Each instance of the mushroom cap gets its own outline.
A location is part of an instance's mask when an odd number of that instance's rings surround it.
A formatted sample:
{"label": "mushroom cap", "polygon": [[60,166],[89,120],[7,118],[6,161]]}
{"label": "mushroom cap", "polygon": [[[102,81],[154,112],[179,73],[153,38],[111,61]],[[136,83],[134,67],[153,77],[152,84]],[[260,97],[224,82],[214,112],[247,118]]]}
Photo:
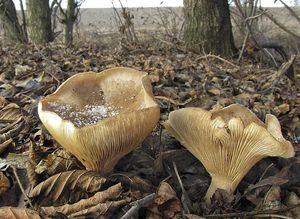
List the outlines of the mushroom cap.
{"label": "mushroom cap", "polygon": [[237,104],[233,104],[220,110],[212,111],[208,111],[198,108],[185,108],[174,111],[170,113],[169,118],[164,124],[165,128],[191,152],[195,157],[201,161],[212,178],[212,182],[206,196],[207,199],[211,197],[217,188],[221,188],[233,193],[240,181],[253,166],[256,163],[261,159],[267,156],[279,156],[287,158],[294,156],[294,150],[292,144],[283,138],[279,122],[275,116],[268,114],[266,117],[266,124],[261,121],[247,108]]}
{"label": "mushroom cap", "polygon": [[141,143],[147,135],[149,135],[159,120],[160,114],[159,105],[155,102],[150,81],[147,76],[147,73],[128,68],[119,67],[106,70],[99,73],[90,72],[80,73],[73,76],[67,80],[52,94],[41,99],[38,106],[38,111],[40,119],[49,132],[59,143],[80,160],[87,169],[105,173],[111,171],[119,159],[131,151]]}

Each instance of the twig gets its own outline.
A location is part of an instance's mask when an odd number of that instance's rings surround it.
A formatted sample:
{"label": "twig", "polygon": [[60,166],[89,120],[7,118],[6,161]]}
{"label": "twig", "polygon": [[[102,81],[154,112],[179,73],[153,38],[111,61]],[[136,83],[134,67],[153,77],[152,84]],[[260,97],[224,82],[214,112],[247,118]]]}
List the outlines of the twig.
{"label": "twig", "polygon": [[150,36],[155,39],[156,40],[157,40],[165,44],[173,47],[182,52],[187,53],[189,51],[197,54],[195,51],[187,50],[184,48],[180,46],[175,44],[175,43],[168,41],[165,40],[153,35]]}
{"label": "twig", "polygon": [[219,56],[217,56],[212,54],[208,54],[197,58],[196,61],[203,59],[212,58],[217,59],[232,66],[236,68],[238,68],[240,67],[227,60]]}
{"label": "twig", "polygon": [[258,214],[260,215],[255,215],[255,217],[259,217],[262,218],[266,217],[271,218],[277,218],[290,219],[294,219],[292,217],[284,216],[285,215],[273,214]]}
{"label": "twig", "polygon": [[284,1],[280,0],[279,0],[286,8],[291,14],[294,18],[296,18],[298,22],[300,22],[300,18],[295,12],[295,11],[290,8]]}
{"label": "twig", "polygon": [[245,19],[245,22],[247,22],[253,19],[255,19],[261,16],[265,13],[266,9],[264,10],[259,14],[248,17]]}
{"label": "twig", "polygon": [[178,181],[182,192],[181,201],[183,205],[183,207],[186,213],[189,214],[190,214],[190,210],[189,209],[191,206],[191,202],[188,196],[186,191],[183,186],[183,184],[180,177],[178,172],[177,167],[174,161],[173,162],[173,167]]}
{"label": "twig", "polygon": [[24,196],[27,200],[31,208],[33,208],[33,206],[30,199],[27,195],[21,182],[18,176],[16,167],[12,165],[11,165],[14,175],[20,188],[20,189],[22,192]]}
{"label": "twig", "polygon": [[192,98],[187,99],[185,102],[181,103],[174,100],[170,98],[163,96],[155,96],[156,99],[163,100],[167,101],[175,105],[179,106],[183,106],[187,104],[192,101]]}
{"label": "twig", "polygon": [[[246,47],[246,44],[251,34],[253,36],[252,31],[251,27],[252,29],[253,20],[255,19],[250,19],[248,24],[248,22],[246,16],[243,11],[241,7],[240,2],[238,0],[234,0],[235,3],[241,15],[245,22],[247,28],[247,32],[243,42],[242,48],[239,55],[238,60],[239,63],[241,59],[243,54]],[[255,5],[252,11],[251,12],[250,17],[253,17],[255,15],[258,2],[258,0],[256,0],[255,3]],[[257,42],[254,37],[253,37],[252,38],[255,44],[259,47],[260,47],[258,43]]]}
{"label": "twig", "polygon": [[[242,218],[252,217],[259,215],[266,215],[275,214],[281,212],[285,212],[290,210],[296,208],[300,207],[300,203],[298,204],[287,207],[284,207],[279,209],[271,210],[266,210],[247,212],[229,213],[223,214],[219,214],[205,215],[202,217],[209,218],[233,218],[237,217]],[[288,219],[290,219],[289,217]]]}
{"label": "twig", "polygon": [[67,20],[67,15],[65,11],[64,10],[61,5],[61,0],[59,3],[57,0],[53,0],[53,2],[57,5],[59,9],[61,14],[63,15],[66,20]]}
{"label": "twig", "polygon": [[157,194],[153,193],[148,195],[143,198],[132,203],[131,202],[132,207],[119,219],[130,219],[137,213],[140,208],[149,204],[153,201],[156,195]]}
{"label": "twig", "polygon": [[294,62],[296,57],[295,55],[292,55],[290,59],[286,62],[282,64],[278,71],[277,71],[273,74],[271,76],[268,80],[268,81],[272,81],[272,84],[266,89],[262,91],[257,92],[260,93],[266,93],[268,91],[273,89],[278,82],[279,81],[278,79],[288,71]]}
{"label": "twig", "polygon": [[264,47],[264,51],[270,56],[276,67],[278,67],[278,64],[275,59],[273,55],[265,48]]}
{"label": "twig", "polygon": [[[41,51],[36,45],[35,43],[34,46],[37,51],[44,59],[49,65],[51,67],[51,71],[53,71],[54,67],[54,64],[48,60],[49,59],[45,57],[45,56]],[[57,86],[59,86],[61,82],[60,81],[57,77],[52,74],[52,72],[46,71],[44,72],[48,74],[53,78],[53,79],[57,81]]]}
{"label": "twig", "polygon": [[261,178],[260,176],[259,181],[261,181],[269,169],[273,166],[275,165],[272,163],[271,164],[266,167],[268,168],[265,168],[265,169],[261,175]]}

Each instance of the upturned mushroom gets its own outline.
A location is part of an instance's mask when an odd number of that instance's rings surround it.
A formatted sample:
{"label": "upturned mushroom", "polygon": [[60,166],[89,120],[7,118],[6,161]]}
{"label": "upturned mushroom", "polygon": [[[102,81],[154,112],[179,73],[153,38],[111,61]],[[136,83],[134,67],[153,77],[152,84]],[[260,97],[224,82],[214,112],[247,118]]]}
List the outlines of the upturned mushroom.
{"label": "upturned mushroom", "polygon": [[150,81],[147,76],[147,73],[128,68],[119,67],[106,70],[99,73],[89,72],[76,74],[67,80],[52,94],[41,99],[38,106],[39,117],[44,125],[53,137],[66,149],[78,158],[87,169],[105,173],[110,172],[118,161],[118,160],[138,146],[153,129],[159,120],[160,114],[159,105],[155,102]]}
{"label": "upturned mushroom", "polygon": [[281,132],[280,124],[276,117],[270,114],[266,115],[265,123],[258,119],[248,108],[234,104],[219,110],[213,111],[208,111],[198,108],[185,108],[174,111],[170,113],[169,118],[164,124],[168,132],[178,140],[204,165],[211,177],[211,183],[206,193],[205,200],[209,203],[212,196],[218,188],[225,190],[232,195],[242,179],[247,173],[258,161],[267,156],[278,156],[288,158],[294,156],[294,149],[290,142],[284,139]]}

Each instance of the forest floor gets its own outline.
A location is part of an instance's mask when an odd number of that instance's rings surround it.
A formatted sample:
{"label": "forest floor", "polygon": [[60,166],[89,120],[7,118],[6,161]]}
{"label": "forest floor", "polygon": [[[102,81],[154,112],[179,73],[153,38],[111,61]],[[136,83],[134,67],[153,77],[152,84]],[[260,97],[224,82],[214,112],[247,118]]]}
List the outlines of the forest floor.
{"label": "forest floor", "polygon": [[[240,64],[233,60],[228,60],[212,55],[200,55],[179,50],[172,47],[164,48],[138,47],[115,50],[104,50],[94,45],[84,45],[67,48],[58,44],[51,44],[45,47],[30,45],[0,46],[0,154],[0,206],[10,206],[10,208],[0,208],[0,215],[15,215],[10,218],[24,218],[25,213],[31,218],[47,217],[60,218],[118,218],[127,213],[123,218],[228,218],[264,217],[281,218],[295,218],[300,216],[300,98],[299,88],[287,76],[293,74],[292,63],[287,61],[281,68],[272,68],[257,61],[246,59]],[[105,177],[85,170],[72,155],[68,154],[50,135],[39,120],[37,109],[39,99],[54,92],[61,83],[76,73],[90,71],[99,72],[106,69],[119,66],[128,67],[147,72],[152,82],[154,94],[161,108],[161,118],[160,123],[138,148],[119,161],[113,172]],[[217,191],[210,205],[206,205],[203,199],[210,182],[210,177],[200,162],[168,134],[161,124],[168,118],[169,112],[186,107],[199,107],[209,110],[218,107],[224,107],[233,103],[237,103],[250,108],[263,122],[266,114],[271,113],[279,119],[284,137],[292,143],[296,153],[295,157],[287,159],[272,157],[265,158],[256,164],[243,179],[234,195],[227,195],[221,191]]]}

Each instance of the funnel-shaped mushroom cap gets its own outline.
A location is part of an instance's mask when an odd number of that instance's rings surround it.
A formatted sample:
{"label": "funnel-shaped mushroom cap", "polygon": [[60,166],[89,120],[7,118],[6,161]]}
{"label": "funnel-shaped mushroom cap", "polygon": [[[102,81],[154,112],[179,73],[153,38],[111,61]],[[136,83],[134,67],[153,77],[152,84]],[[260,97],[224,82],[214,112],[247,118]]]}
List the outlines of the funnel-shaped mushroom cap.
{"label": "funnel-shaped mushroom cap", "polygon": [[144,139],[152,130],[158,122],[160,115],[160,109],[153,96],[151,84],[146,73],[128,68],[112,68],[99,73],[88,72],[75,75],[67,80],[52,94],[42,99],[39,103],[38,111],[40,119],[51,134],[59,143],[78,158],[84,165],[87,169],[98,171],[104,173],[110,171],[121,157],[128,153],[141,143]]}
{"label": "funnel-shaped mushroom cap", "polygon": [[266,124],[260,121],[249,109],[236,104],[234,104],[220,110],[214,111],[208,111],[198,108],[186,108],[170,112],[169,119],[164,125],[171,135],[181,142],[195,157],[201,161],[208,172],[212,176],[212,181],[206,195],[207,202],[218,187],[231,193],[233,193],[240,181],[247,173],[253,165],[266,156],[279,156],[287,158],[294,156],[294,149],[290,142],[284,139],[281,133],[281,128],[279,122],[276,117],[270,114],[266,116]]}

